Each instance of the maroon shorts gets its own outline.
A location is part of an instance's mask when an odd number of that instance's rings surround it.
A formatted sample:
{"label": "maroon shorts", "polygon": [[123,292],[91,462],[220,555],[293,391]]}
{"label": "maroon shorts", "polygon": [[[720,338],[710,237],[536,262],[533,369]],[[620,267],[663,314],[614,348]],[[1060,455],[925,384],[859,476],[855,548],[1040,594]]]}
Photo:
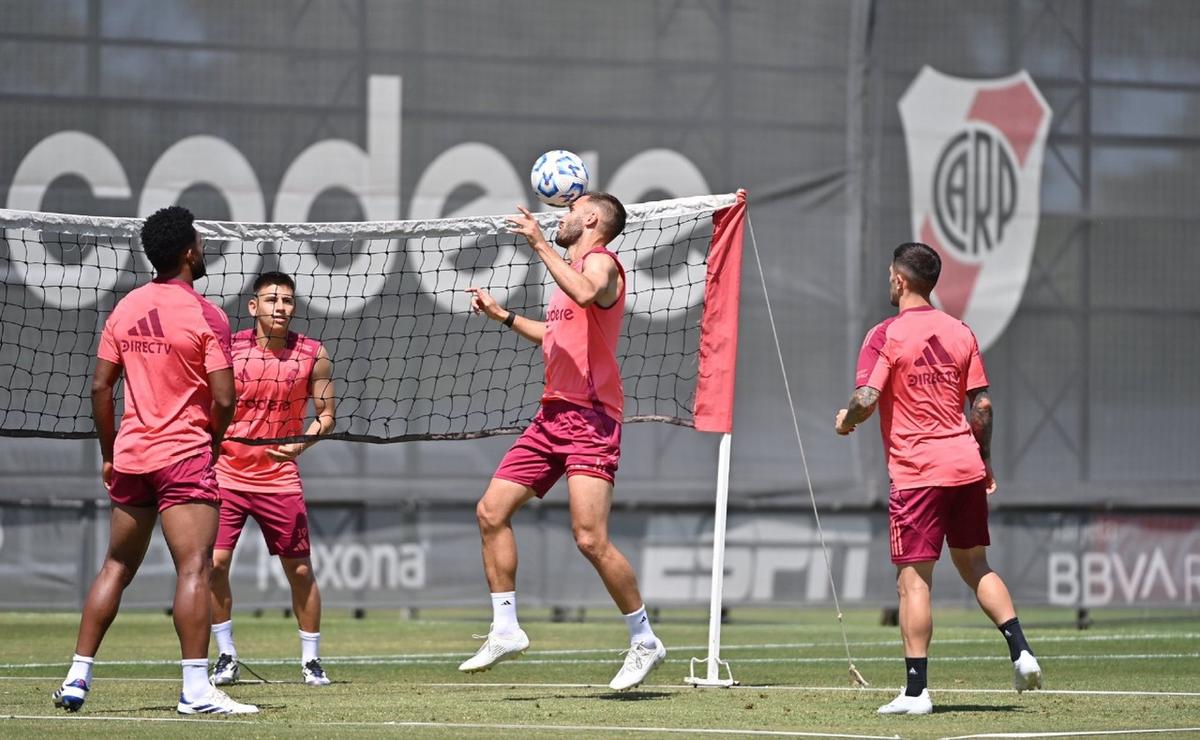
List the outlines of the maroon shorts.
{"label": "maroon shorts", "polygon": [[495,473],[495,477],[530,487],[542,498],[562,476],[587,475],[613,482],[620,455],[621,424],[601,411],[561,401],[544,403],[535,418],[506,454]]}
{"label": "maroon shorts", "polygon": [[222,488],[219,526],[214,549],[231,551],[235,548],[248,516],[253,517],[259,526],[270,554],[292,559],[309,557],[310,553],[309,525],[306,505],[302,493],[259,493],[238,491]]}
{"label": "maroon shorts", "polygon": [[976,482],[958,486],[913,488],[901,490],[891,489],[889,501],[889,525],[892,562],[896,564],[936,561],[940,556],[944,539],[951,548],[961,549],[989,545],[987,496],[985,479]]}
{"label": "maroon shorts", "polygon": [[213,468],[211,452],[206,452],[186,458],[161,469],[142,474],[126,473],[114,469],[108,489],[110,500],[115,504],[129,506],[146,506],[157,505],[159,513],[177,504],[199,503],[218,504],[220,500],[219,490]]}

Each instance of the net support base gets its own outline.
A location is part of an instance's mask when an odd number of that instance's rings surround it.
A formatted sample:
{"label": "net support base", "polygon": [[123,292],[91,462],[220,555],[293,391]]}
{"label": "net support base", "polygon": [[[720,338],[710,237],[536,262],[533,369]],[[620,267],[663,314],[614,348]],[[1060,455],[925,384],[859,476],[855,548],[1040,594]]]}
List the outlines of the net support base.
{"label": "net support base", "polygon": [[[713,660],[697,658],[692,658],[690,662],[689,676],[684,679],[684,683],[697,687],[706,687],[727,688],[740,684],[733,677],[729,663],[718,658]],[[697,676],[695,672],[697,663],[705,665],[707,670],[706,677]],[[725,678],[720,677],[720,670],[723,666],[725,670]]]}

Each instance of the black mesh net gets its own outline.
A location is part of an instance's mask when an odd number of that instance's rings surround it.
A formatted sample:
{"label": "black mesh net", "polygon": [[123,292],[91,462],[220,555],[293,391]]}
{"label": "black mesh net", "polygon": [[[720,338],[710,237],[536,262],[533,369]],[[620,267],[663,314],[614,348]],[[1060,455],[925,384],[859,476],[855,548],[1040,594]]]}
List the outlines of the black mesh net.
{"label": "black mesh net", "polygon": [[[541,350],[500,325],[470,312],[469,285],[487,288],[506,308],[539,320],[553,285],[548,273],[521,238],[507,232],[502,216],[449,221],[342,224],[239,224],[196,222],[205,239],[209,274],[195,287],[228,313],[233,332],[254,326],[246,304],[255,278],[264,271],[281,270],[296,279],[297,308],[290,329],[321,341],[332,358],[338,425],[332,438],[374,442],[478,437],[520,430],[534,414],[544,385]],[[109,312],[125,293],[154,276],[136,241],[140,220],[90,218],[0,211],[0,435],[78,438],[94,436],[90,399],[90,380],[100,331]],[[697,373],[700,330],[713,211],[733,203],[733,196],[708,196],[630,206],[627,228],[612,245],[627,273],[626,318],[618,352],[624,380],[626,421],[655,420],[690,426]],[[557,216],[542,213],[539,219],[550,238]],[[253,441],[286,439],[278,434]]]}

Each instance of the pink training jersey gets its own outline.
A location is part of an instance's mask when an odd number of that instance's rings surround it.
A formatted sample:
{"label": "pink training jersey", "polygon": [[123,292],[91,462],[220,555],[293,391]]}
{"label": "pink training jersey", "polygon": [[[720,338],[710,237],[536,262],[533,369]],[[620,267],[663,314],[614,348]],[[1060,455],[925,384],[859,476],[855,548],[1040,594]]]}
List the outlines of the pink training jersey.
{"label": "pink training jersey", "polygon": [[212,443],[210,417],[212,400],[207,374],[231,367],[229,322],[224,312],[200,296],[191,286],[181,280],[155,281],[132,290],[118,303],[104,324],[97,352],[98,358],[124,367],[124,409],[114,446],[114,467],[122,473],[141,474],[159,470],[208,450]]}
{"label": "pink training jersey", "polygon": [[868,386],[879,391],[880,424],[892,485],[897,489],[936,486],[958,486],[980,480],[986,474],[979,448],[964,414],[966,392],[989,385],[974,334],[963,322],[929,306],[908,309],[881,322],[869,332],[859,354],[855,386]]}
{"label": "pink training jersey", "polygon": [[[283,349],[275,351],[259,346],[254,328],[238,332],[233,338],[233,364],[238,396],[235,416],[225,436],[251,439],[293,436],[303,433],[310,391],[311,374],[321,345],[315,340],[293,332],[288,332]],[[298,467],[295,461],[277,462],[267,456],[266,451],[275,445],[255,445],[226,441],[216,465],[217,480],[222,488],[258,493],[279,493],[298,492],[302,488]]]}
{"label": "pink training jersey", "polygon": [[587,256],[599,253],[612,258],[621,275],[622,285],[619,296],[611,306],[603,307],[595,303],[583,309],[559,288],[553,292],[545,316],[546,326],[542,344],[546,377],[542,403],[559,400],[586,407],[597,408],[616,421],[622,421],[624,396],[620,369],[616,356],[616,349],[624,316],[625,296],[625,273],[615,254],[600,246],[570,265],[581,273]]}

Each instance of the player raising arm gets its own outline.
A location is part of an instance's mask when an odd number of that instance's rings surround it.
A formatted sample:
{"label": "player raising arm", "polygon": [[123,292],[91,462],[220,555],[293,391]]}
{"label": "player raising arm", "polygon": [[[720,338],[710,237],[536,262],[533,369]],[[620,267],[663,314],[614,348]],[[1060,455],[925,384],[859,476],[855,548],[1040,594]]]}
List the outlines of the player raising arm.
{"label": "player raising arm", "polygon": [[522,235],[545,264],[557,286],[550,299],[543,322],[520,316],[499,306],[486,290],[471,287],[473,310],[499,322],[542,347],[545,364],[545,387],[538,414],[504,457],[477,506],[485,574],[491,593],[494,620],[483,647],[459,667],[464,672],[482,671],[526,651],[530,640],[518,624],[516,603],[517,546],[511,524],[512,515],[533,497],[543,497],[565,473],[574,540],[584,556],[591,562],[626,621],[631,642],[623,666],[609,684],[615,690],[634,688],[665,659],[666,650],[651,628],[632,567],[608,537],[608,520],[619,457],[624,395],[616,351],[625,306],[625,274],[615,254],[606,247],[624,229],[625,211],[619,200],[606,193],[590,193],[575,200],[559,223],[555,242],[568,251],[565,260],[547,242],[533,215],[526,209],[509,222],[514,232]]}

